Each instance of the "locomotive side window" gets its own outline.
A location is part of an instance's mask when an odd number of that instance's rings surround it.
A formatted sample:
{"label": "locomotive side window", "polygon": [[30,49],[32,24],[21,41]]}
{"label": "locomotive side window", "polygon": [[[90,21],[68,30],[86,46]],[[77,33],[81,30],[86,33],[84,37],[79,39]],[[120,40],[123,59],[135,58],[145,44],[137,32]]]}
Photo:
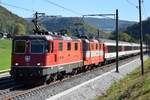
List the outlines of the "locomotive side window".
{"label": "locomotive side window", "polygon": [[49,54],[50,50],[50,44],[51,43],[47,42],[46,47],[46,52],[48,52]]}
{"label": "locomotive side window", "polygon": [[69,41],[67,44],[67,50],[71,50],[71,43]]}
{"label": "locomotive side window", "polygon": [[96,44],[96,51],[98,48],[98,44]]}
{"label": "locomotive side window", "polygon": [[91,46],[91,50],[94,50],[94,43],[92,43]]}
{"label": "locomotive side window", "polygon": [[99,49],[101,49],[101,44],[99,44]]}
{"label": "locomotive side window", "polygon": [[75,43],[75,50],[78,50],[78,43]]}
{"label": "locomotive side window", "polygon": [[54,42],[51,42],[51,53],[55,52],[54,51]]}
{"label": "locomotive side window", "polygon": [[25,47],[25,42],[26,41],[18,40],[14,42],[14,52],[17,53],[25,53],[25,49],[26,45]]}
{"label": "locomotive side window", "polygon": [[58,50],[61,51],[63,50],[63,46],[62,42],[59,42],[58,45]]}
{"label": "locomotive side window", "polygon": [[44,51],[44,41],[38,40],[32,40],[31,43],[31,53],[43,53]]}

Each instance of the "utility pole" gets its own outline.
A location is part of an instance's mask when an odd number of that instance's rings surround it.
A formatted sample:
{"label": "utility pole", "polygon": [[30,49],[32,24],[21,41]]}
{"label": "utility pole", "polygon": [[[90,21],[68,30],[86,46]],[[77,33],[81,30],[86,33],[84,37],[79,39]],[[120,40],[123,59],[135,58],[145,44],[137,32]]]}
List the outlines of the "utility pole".
{"label": "utility pole", "polygon": [[119,72],[118,67],[118,59],[119,61],[118,56],[118,39],[119,27],[118,20],[119,22],[118,17],[118,9],[116,9],[116,72]]}
{"label": "utility pole", "polygon": [[118,60],[118,40],[119,26],[119,19],[118,15],[119,17],[118,10],[119,9],[116,9],[116,13],[114,14],[93,14],[83,15],[83,19],[85,16],[115,16],[116,18],[116,32],[115,30],[116,34],[116,72],[119,72],[118,66],[119,68],[118,62],[119,58]]}
{"label": "utility pole", "polygon": [[143,61],[143,40],[142,27],[142,22],[141,9],[141,0],[139,0],[139,15],[140,29],[140,52],[141,66],[141,74],[144,75]]}

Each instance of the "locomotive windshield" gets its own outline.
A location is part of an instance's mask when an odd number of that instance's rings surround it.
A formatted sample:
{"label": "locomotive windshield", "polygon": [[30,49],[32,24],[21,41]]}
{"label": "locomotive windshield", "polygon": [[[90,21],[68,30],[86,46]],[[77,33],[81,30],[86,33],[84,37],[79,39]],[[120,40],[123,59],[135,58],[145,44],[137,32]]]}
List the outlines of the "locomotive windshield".
{"label": "locomotive windshield", "polygon": [[14,52],[17,53],[24,53],[25,51],[25,41],[20,40],[16,40],[18,41],[15,41],[14,46]]}
{"label": "locomotive windshield", "polygon": [[32,40],[31,43],[31,53],[43,53],[44,51],[44,46],[45,48],[44,44],[45,42],[41,40]]}

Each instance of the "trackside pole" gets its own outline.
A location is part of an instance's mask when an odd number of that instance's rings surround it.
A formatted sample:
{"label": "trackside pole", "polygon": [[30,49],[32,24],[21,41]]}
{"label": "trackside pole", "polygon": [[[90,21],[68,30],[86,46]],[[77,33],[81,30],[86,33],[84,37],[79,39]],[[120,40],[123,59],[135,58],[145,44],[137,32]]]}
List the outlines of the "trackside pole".
{"label": "trackside pole", "polygon": [[119,61],[118,56],[118,37],[119,29],[119,25],[118,20],[119,22],[118,17],[118,9],[116,9],[116,72],[119,72],[118,67],[118,59]]}

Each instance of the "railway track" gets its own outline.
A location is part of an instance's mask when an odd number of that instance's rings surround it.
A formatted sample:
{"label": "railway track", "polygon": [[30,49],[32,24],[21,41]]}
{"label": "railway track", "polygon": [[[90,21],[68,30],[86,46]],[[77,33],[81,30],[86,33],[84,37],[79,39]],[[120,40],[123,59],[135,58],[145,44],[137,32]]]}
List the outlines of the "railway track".
{"label": "railway track", "polygon": [[5,96],[8,96],[6,95],[11,94],[9,93],[20,88],[24,86],[18,83],[16,83],[13,79],[12,80],[10,76],[7,76],[5,77],[0,78],[0,100],[3,98],[4,100]]}
{"label": "railway track", "polygon": [[[89,80],[106,72],[114,68],[115,68],[115,62],[109,64],[99,67],[98,67],[92,70],[88,71],[84,73],[80,73],[76,75],[72,76],[70,77],[72,78],[67,77],[60,81],[56,81],[51,83],[48,85],[44,85],[36,87],[31,88],[27,88],[20,84],[14,83],[16,85],[13,85],[7,88],[5,88],[3,86],[0,88],[0,100],[11,100],[9,99],[16,100],[20,99],[31,100],[45,100],[45,99],[57,94],[63,91],[73,87],[84,82]],[[122,65],[138,57],[139,56],[136,56],[122,60],[119,61],[119,64]],[[0,79],[0,80],[0,83],[5,83],[13,84],[14,81],[9,77],[9,78]],[[2,90],[2,87],[5,89]],[[1,81],[1,80],[5,80],[3,81]],[[7,80],[9,79],[10,81]]]}

